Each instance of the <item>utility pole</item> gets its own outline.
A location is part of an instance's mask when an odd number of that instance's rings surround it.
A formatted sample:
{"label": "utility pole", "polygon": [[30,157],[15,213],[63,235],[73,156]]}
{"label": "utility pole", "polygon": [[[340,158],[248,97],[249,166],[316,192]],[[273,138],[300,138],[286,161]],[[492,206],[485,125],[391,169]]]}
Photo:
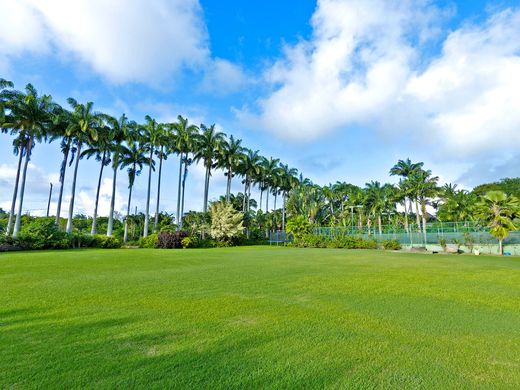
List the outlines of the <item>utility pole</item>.
{"label": "utility pole", "polygon": [[47,209],[46,215],[48,218],[49,214],[51,199],[52,195],[53,185],[54,184],[50,183],[50,189],[49,193]]}

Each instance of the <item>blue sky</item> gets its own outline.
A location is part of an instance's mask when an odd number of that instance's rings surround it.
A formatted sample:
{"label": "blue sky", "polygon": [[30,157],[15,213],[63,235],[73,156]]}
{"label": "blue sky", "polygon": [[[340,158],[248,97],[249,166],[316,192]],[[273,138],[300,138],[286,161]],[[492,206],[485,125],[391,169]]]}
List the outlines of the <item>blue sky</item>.
{"label": "blue sky", "polygon": [[[197,123],[216,124],[225,132],[243,138],[245,145],[293,165],[320,185],[339,180],[362,185],[369,180],[394,181],[386,174],[396,160],[407,157],[422,161],[445,182],[457,182],[467,189],[480,183],[519,174],[517,145],[520,140],[520,5],[518,1],[385,1],[381,0],[263,1],[158,0],[153,2],[112,0],[74,1],[0,0],[0,8],[10,15],[0,26],[0,76],[14,81],[18,89],[30,81],[43,93],[50,93],[61,105],[69,95],[81,102],[94,101],[96,109],[118,116],[123,112],[137,121],[149,114],[161,121],[173,121],[179,113]],[[49,181],[57,183],[60,156],[57,144],[37,145],[29,172],[26,208],[37,214],[45,207]],[[8,208],[16,160],[11,151],[9,136],[0,137],[0,207]],[[81,161],[77,212],[91,213],[98,165],[91,161]],[[174,211],[177,160],[172,156],[165,165],[162,209]],[[203,169],[193,166],[188,184],[188,208],[202,208]],[[224,175],[216,171],[210,185],[210,199],[224,193]],[[127,192],[125,175],[120,175],[116,208],[124,210]],[[101,212],[108,210],[111,178],[104,175]],[[135,204],[144,209],[145,178],[137,180]],[[240,189],[239,179],[234,181],[234,192]],[[66,203],[71,188],[66,186]]]}

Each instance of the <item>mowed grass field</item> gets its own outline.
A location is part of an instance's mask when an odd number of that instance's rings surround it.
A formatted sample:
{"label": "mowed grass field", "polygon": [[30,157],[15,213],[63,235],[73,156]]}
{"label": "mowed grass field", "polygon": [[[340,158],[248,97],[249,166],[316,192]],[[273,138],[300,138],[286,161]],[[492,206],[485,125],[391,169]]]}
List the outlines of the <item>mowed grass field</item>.
{"label": "mowed grass field", "polygon": [[520,259],[511,258],[416,254],[367,251],[257,247],[180,250],[85,250],[0,254],[0,388],[245,388],[443,388],[520,388]]}

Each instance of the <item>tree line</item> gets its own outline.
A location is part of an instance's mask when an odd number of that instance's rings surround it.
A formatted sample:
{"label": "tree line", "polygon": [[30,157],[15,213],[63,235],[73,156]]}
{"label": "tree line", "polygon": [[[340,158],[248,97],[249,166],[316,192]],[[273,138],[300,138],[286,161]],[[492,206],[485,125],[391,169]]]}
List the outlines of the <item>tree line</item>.
{"label": "tree line", "polygon": [[68,168],[72,168],[72,184],[66,229],[69,234],[73,229],[74,206],[79,163],[82,158],[93,158],[100,163],[91,230],[96,235],[99,198],[102,178],[105,168],[112,171],[112,193],[106,234],[110,236],[113,232],[115,196],[118,171],[126,167],[128,179],[128,197],[123,241],[128,237],[128,218],[131,210],[132,192],[136,179],[143,170],[147,171],[147,192],[143,233],[145,238],[150,230],[150,205],[152,172],[156,171],[158,175],[153,229],[155,233],[158,227],[163,163],[169,156],[176,155],[179,161],[176,219],[178,230],[182,229],[184,210],[185,187],[189,165],[200,161],[205,169],[203,212],[207,212],[210,181],[214,169],[222,169],[227,179],[225,200],[230,202],[232,179],[237,175],[241,176],[244,189],[242,199],[242,210],[245,214],[251,210],[251,187],[257,185],[261,192],[261,198],[266,195],[266,209],[269,210],[269,195],[273,194],[275,207],[278,195],[282,195],[284,205],[287,194],[297,182],[296,176],[298,171],[277,159],[263,157],[258,150],[249,149],[242,145],[242,141],[217,130],[214,124],[197,126],[179,115],[175,123],[160,123],[147,114],[143,124],[130,120],[124,113],[118,118],[95,111],[93,102],[82,104],[71,98],[67,99],[68,109],[53,101],[51,95],[40,95],[33,85],[28,84],[23,91],[15,90],[12,82],[0,78],[0,125],[2,132],[13,136],[13,152],[19,158],[6,234],[16,237],[20,231],[28,164],[37,143],[59,141],[62,155],[56,216],[56,224],[60,221],[65,178]]}

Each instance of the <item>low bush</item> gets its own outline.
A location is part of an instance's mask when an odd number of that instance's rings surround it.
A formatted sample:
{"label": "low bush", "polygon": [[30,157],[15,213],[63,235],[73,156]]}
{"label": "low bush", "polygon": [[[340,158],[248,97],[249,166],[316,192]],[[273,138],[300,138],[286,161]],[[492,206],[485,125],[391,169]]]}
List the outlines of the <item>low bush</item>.
{"label": "low bush", "polygon": [[116,238],[112,236],[100,235],[95,235],[94,237],[93,246],[97,248],[111,249],[120,248],[121,246],[121,242]]}
{"label": "low bush", "polygon": [[160,248],[167,249],[182,248],[182,240],[189,235],[184,231],[168,232],[170,231],[163,231],[159,233],[157,247]]}
{"label": "low bush", "polygon": [[70,245],[68,245],[72,248],[91,247],[95,246],[95,244],[96,240],[94,236],[88,234],[78,233],[73,233],[68,235]]}
{"label": "low bush", "polygon": [[60,230],[52,217],[48,217],[44,218],[39,218],[24,226],[16,239],[21,247],[28,249],[65,249],[71,247],[71,237],[66,233]]}
{"label": "low bush", "polygon": [[158,235],[156,234],[151,234],[146,237],[141,237],[138,242],[138,246],[141,248],[157,248],[158,246]]}
{"label": "low bush", "polygon": [[305,234],[299,239],[294,239],[293,245],[298,247],[321,248],[335,248],[358,249],[377,249],[379,244],[374,240],[367,240],[360,237],[346,236],[341,237],[341,236],[331,238],[312,234]]}
{"label": "low bush", "polygon": [[401,244],[396,240],[386,240],[381,243],[383,249],[388,250],[400,250],[401,248]]}
{"label": "low bush", "polygon": [[181,240],[181,244],[183,248],[191,248],[195,246],[197,241],[196,238],[188,236],[186,237],[185,237]]}

